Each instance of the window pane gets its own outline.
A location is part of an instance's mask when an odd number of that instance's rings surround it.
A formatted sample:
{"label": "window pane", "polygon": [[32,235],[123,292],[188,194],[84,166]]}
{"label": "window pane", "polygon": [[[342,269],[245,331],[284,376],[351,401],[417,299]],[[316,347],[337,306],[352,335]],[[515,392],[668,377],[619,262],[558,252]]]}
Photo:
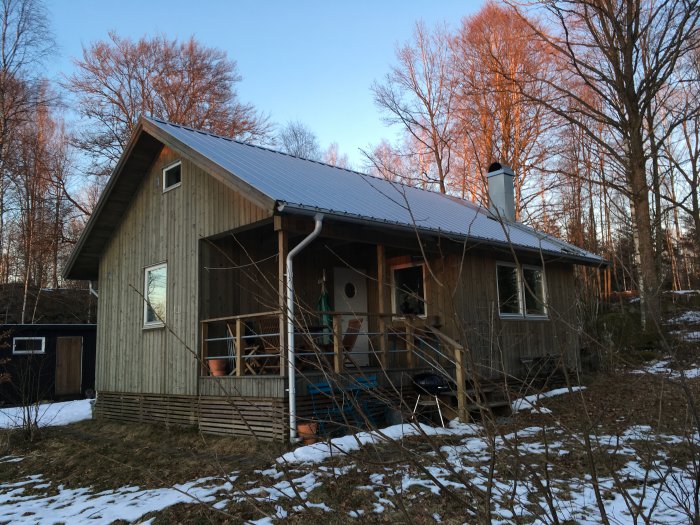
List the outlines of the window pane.
{"label": "window pane", "polygon": [[180,183],[181,181],[181,164],[168,168],[165,172],[165,189]]}
{"label": "window pane", "polygon": [[498,265],[497,270],[499,305],[499,312],[505,314],[517,314],[521,313],[520,306],[518,280],[516,267],[504,266]]}
{"label": "window pane", "polygon": [[525,298],[526,314],[533,315],[544,315],[545,311],[544,302],[545,302],[543,280],[543,272],[538,269],[527,269],[523,269],[525,292]]}
{"label": "window pane", "polygon": [[415,266],[413,267],[403,268],[394,270],[395,299],[396,313],[406,315],[425,315],[425,304],[423,274],[423,266]]}
{"label": "window pane", "polygon": [[145,324],[164,322],[166,318],[166,290],[167,270],[165,266],[153,269],[146,270],[146,288],[145,297],[147,302],[145,320]]}
{"label": "window pane", "polygon": [[13,339],[13,352],[18,353],[44,353],[44,338],[19,337]]}

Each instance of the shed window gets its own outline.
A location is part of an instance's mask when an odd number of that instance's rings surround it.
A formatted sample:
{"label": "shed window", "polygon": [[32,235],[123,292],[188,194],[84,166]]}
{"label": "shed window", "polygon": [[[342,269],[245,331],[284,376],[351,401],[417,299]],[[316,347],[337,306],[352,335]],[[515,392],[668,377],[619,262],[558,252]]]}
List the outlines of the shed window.
{"label": "shed window", "polygon": [[163,190],[164,192],[174,188],[181,184],[181,162],[177,162],[177,163],[169,166],[163,169]]}
{"label": "shed window", "polygon": [[394,312],[401,315],[417,315],[422,316],[426,314],[425,301],[424,274],[424,268],[422,264],[415,265],[393,268],[392,272],[393,278],[393,298]]}
{"label": "shed window", "polygon": [[543,269],[539,267],[525,266],[519,268],[513,264],[500,262],[497,266],[497,279],[499,306],[499,311],[502,317],[543,317],[547,315],[545,304],[546,300],[545,286]]}
{"label": "shed window", "polygon": [[159,264],[145,269],[144,302],[144,327],[154,327],[163,326],[166,319],[167,274],[167,264]]}
{"label": "shed window", "polygon": [[45,337],[13,337],[13,354],[41,354],[45,353]]}

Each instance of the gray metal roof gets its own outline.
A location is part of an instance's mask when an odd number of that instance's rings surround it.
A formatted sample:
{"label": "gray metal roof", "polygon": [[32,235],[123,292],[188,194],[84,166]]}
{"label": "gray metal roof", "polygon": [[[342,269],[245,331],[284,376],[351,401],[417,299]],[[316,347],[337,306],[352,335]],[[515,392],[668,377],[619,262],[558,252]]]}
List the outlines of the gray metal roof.
{"label": "gray metal roof", "polygon": [[317,162],[299,158],[265,148],[248,144],[148,117],[149,122],[173,138],[219,166],[224,170],[278,203],[278,210],[320,211],[330,215],[428,231],[495,244],[512,244],[520,247],[587,261],[591,263],[606,263],[601,257],[523,225],[514,223],[504,224],[496,219],[485,209],[464,200],[438,193],[391,182],[383,179]]}

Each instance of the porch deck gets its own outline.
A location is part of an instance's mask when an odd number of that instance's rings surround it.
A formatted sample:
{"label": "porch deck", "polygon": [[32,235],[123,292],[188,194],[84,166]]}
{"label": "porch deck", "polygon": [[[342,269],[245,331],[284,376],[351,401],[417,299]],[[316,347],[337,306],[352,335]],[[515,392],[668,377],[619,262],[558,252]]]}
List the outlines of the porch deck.
{"label": "porch deck", "polygon": [[[295,385],[301,413],[308,412],[309,386],[324,382],[337,384],[369,377],[377,378],[377,389],[392,393],[383,397],[392,398],[399,404],[405,402],[404,392],[413,395],[412,379],[418,373],[432,371],[446,378],[454,387],[459,413],[466,418],[467,399],[466,395],[465,352],[461,345],[421,318],[415,317],[397,318],[396,314],[360,312],[309,312],[295,323]],[[199,387],[200,396],[230,396],[284,399],[288,391],[287,362],[285,352],[288,344],[285,333],[286,321],[282,312],[270,311],[203,320],[201,324],[202,336]],[[227,366],[214,373],[213,361],[224,362]],[[433,317],[432,322],[437,325],[440,321]],[[326,319],[325,325],[317,319]]]}

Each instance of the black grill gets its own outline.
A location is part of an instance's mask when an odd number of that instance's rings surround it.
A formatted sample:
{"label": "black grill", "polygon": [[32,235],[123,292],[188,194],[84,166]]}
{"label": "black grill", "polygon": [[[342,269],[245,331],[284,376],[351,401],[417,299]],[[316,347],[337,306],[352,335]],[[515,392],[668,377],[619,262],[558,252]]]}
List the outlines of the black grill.
{"label": "black grill", "polygon": [[413,382],[417,390],[421,393],[432,395],[438,395],[449,392],[451,390],[448,381],[443,377],[433,373],[421,373],[413,377]]}

